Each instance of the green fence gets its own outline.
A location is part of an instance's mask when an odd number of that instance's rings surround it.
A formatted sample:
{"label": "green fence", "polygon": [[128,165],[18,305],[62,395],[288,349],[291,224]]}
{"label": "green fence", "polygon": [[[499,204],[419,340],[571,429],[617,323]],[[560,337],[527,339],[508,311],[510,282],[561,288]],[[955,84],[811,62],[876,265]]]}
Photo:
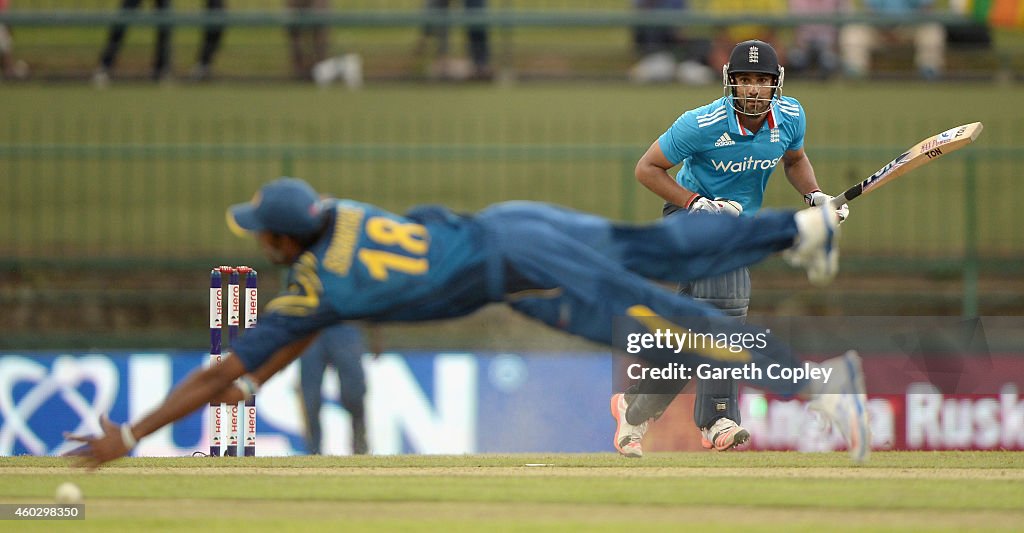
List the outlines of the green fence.
{"label": "green fence", "polygon": [[[636,160],[680,112],[716,98],[719,88],[637,87],[621,84],[545,84],[512,88],[411,85],[372,86],[360,91],[323,91],[305,86],[120,87],[98,92],[79,86],[30,85],[5,87],[0,132],[0,318],[0,347],[180,346],[181,331],[202,332],[206,271],[219,263],[261,263],[254,242],[231,235],[223,220],[227,205],[248,200],[261,183],[285,173],[306,178],[322,190],[403,211],[419,203],[441,203],[465,211],[510,198],[550,201],[628,221],[657,219],[661,202],[632,178]],[[1015,139],[1021,112],[1005,106],[1006,89],[988,85],[921,85],[787,85],[786,91],[800,99],[809,115],[806,148],[825,191],[839,191],[859,181],[922,138],[962,123],[983,120],[986,129],[976,144],[916,171],[857,201],[844,228],[841,284],[827,291],[810,291],[798,272],[778,269],[784,280],[758,279],[756,307],[792,313],[995,313],[1019,311],[1024,289],[1017,283],[1024,257],[1024,211],[1018,209],[1018,172],[1024,152]],[[767,206],[801,208],[803,204],[779,169],[767,187]],[[421,347],[425,332],[417,329],[404,342]],[[440,343],[467,332],[444,330]],[[275,276],[268,273],[264,287],[273,291]],[[202,342],[202,335],[189,335],[191,345]],[[476,324],[467,331],[489,331]]]}
{"label": "green fence", "polygon": [[[336,145],[61,144],[15,145],[0,147],[10,177],[3,209],[7,232],[0,242],[0,251],[7,261],[79,264],[106,260],[168,262],[252,256],[252,244],[234,239],[224,231],[223,210],[228,203],[243,201],[267,178],[279,174],[305,176],[323,190],[378,203],[399,211],[416,203],[443,203],[466,211],[509,198],[557,202],[629,221],[652,217],[657,207],[630,175],[639,147],[620,145],[445,145],[370,144]],[[1023,162],[1021,152],[981,147],[932,171],[922,169],[915,178],[927,185],[892,186],[888,193],[860,201],[843,247],[847,256],[910,258],[925,261],[965,257],[969,249],[983,260],[1020,253],[1020,225],[1014,210],[994,212],[987,209],[1012,177],[994,175],[994,170]],[[880,147],[842,148],[825,146],[814,151],[818,169],[842,169],[843,176],[864,177],[852,169],[864,169],[897,153]],[[795,207],[792,197],[784,204],[775,200],[790,193],[775,186],[770,203]],[[986,209],[977,209],[980,196]]]}
{"label": "green fence", "polygon": [[[467,211],[510,198],[551,201],[633,222],[657,217],[659,200],[636,183],[631,173],[636,160],[681,111],[715,97],[716,89],[557,86],[510,90],[413,86],[348,93],[299,88],[129,89],[101,92],[68,88],[20,88],[7,91],[8,110],[0,137],[0,254],[5,262],[189,261],[226,255],[252,255],[251,245],[225,232],[222,215],[227,204],[248,199],[261,182],[281,174],[298,175],[337,195],[367,200],[400,211],[419,203],[442,203]],[[855,204],[844,243],[847,257],[886,257],[919,261],[959,260],[971,252],[983,263],[1024,256],[1024,216],[1016,207],[1017,169],[1024,157],[1013,132],[1017,120],[999,107],[1005,96],[999,87],[917,85],[910,87],[794,87],[810,115],[806,147],[825,190],[839,191],[867,176],[917,140],[962,123],[980,120],[987,126],[978,144],[915,172]],[[796,207],[800,201],[779,170],[768,189],[767,206]],[[971,106],[952,107],[950,99],[977,102]]]}
{"label": "green fence", "polygon": [[[488,13],[427,14],[420,0],[363,0],[336,3],[328,18],[297,18],[284,11],[279,0],[230,1],[228,17],[205,13],[200,0],[176,0],[170,18],[156,18],[149,5],[131,15],[117,13],[114,0],[38,0],[15,3],[0,19],[13,25],[16,58],[28,62],[28,80],[0,85],[0,348],[199,347],[203,341],[206,274],[212,265],[250,263],[265,268],[252,242],[232,236],[223,223],[225,206],[248,199],[262,182],[285,173],[306,178],[322,190],[403,211],[416,204],[435,202],[466,211],[511,198],[550,201],[628,221],[651,220],[660,214],[660,201],[633,179],[634,163],[680,113],[719,96],[719,86],[635,86],[623,83],[637,58],[630,28],[640,25],[681,24],[689,37],[711,38],[721,24],[760,21],[781,29],[778,42],[783,49],[800,17],[711,12],[703,0],[690,12],[638,12],[623,0],[492,0]],[[977,145],[920,170],[857,202],[844,229],[842,275],[829,291],[810,291],[799,273],[767,265],[756,273],[754,311],[801,314],[1020,313],[1024,290],[1018,280],[1024,264],[1024,212],[1018,208],[1018,169],[1024,158],[1017,131],[1024,115],[1012,101],[1012,84],[812,82],[788,74],[785,92],[800,99],[808,113],[807,149],[824,190],[835,192],[863,179],[919,139],[959,124],[983,120],[986,130]],[[361,92],[277,83],[290,73],[284,24],[332,24],[332,54],[361,54],[367,83]],[[491,25],[495,84],[404,83],[433,79],[431,53],[422,51],[423,23]],[[391,336],[390,346],[478,347],[522,329],[502,349],[517,349],[544,335],[502,315],[486,314],[468,325],[436,326]],[[1011,81],[1020,70],[1024,36],[998,31],[993,47],[949,49],[951,78]],[[87,85],[111,21],[132,23],[110,90],[94,91]],[[188,81],[204,25],[222,22],[228,26],[211,85]],[[154,24],[174,23],[174,76],[161,85],[148,84]],[[767,189],[767,206],[800,208],[802,202],[779,170]],[[904,47],[876,71],[907,79],[912,55]],[[463,53],[464,32],[452,31],[452,52]],[[932,17],[955,26],[961,19],[938,11]],[[274,291],[276,275],[265,270],[263,288]],[[823,18],[835,24],[854,18]]]}

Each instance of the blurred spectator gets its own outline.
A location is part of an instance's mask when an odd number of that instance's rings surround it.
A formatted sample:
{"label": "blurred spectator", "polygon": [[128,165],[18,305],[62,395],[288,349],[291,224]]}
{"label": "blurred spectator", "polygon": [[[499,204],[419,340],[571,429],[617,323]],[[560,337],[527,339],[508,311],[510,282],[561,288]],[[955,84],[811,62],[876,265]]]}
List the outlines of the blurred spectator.
{"label": "blurred spectator", "polygon": [[[325,87],[340,79],[348,87],[353,89],[361,87],[363,83],[362,58],[354,52],[335,57],[329,57],[329,29],[327,25],[315,24],[306,26],[294,25],[288,27],[288,34],[291,48],[292,74],[295,79],[312,80],[321,87]],[[326,12],[329,8],[328,0],[288,0],[287,5],[297,14],[308,14],[312,11]]]}
{"label": "blurred spectator", "polygon": [[[636,51],[641,58],[654,53],[667,51],[671,52],[679,43],[679,38],[675,27],[670,25],[664,26],[655,26],[641,25],[633,28],[633,39]],[[638,10],[684,10],[683,0],[633,0],[634,8]]]}
{"label": "blurred spectator", "polygon": [[324,329],[300,356],[300,378],[307,432],[306,436],[308,453],[317,455],[321,454],[322,436],[320,418],[323,378],[328,365],[333,366],[337,373],[340,384],[340,402],[351,418],[352,454],[367,454],[368,450],[366,435],[365,406],[366,380],[361,360],[366,348],[361,330],[353,325],[342,323]]}
{"label": "blurred spectator", "polygon": [[[487,26],[475,25],[467,26],[466,31],[469,62],[450,57],[449,36],[449,26],[442,24],[424,26],[421,40],[417,47],[419,53],[425,52],[428,45],[428,41],[432,39],[436,41],[436,57],[430,69],[431,77],[448,80],[467,80],[488,81],[494,78],[490,64],[489,33]],[[435,12],[447,15],[452,0],[426,0],[425,7],[429,12]],[[486,9],[486,0],[463,0],[464,9],[468,12]]]}
{"label": "blurred spectator", "polygon": [[[675,79],[687,84],[705,84],[714,80],[714,74],[706,65],[710,44],[707,39],[689,39],[673,25],[659,26],[640,25],[633,28],[633,42],[638,61],[631,68],[629,74],[631,81],[639,83],[666,82]],[[633,0],[633,7],[638,10],[682,10],[688,7],[684,0]]]}
{"label": "blurred spectator", "polygon": [[340,56],[326,59],[314,65],[312,75],[314,82],[321,87],[327,86],[340,79],[349,89],[356,89],[361,87],[363,83],[362,64],[362,59],[360,55],[355,53],[349,53]]}
{"label": "blurred spectator", "polygon": [[[723,67],[728,61],[730,54],[736,43],[749,40],[761,40],[767,42],[778,42],[776,27],[760,24],[743,24],[719,28],[716,33],[708,63],[713,70],[720,75]],[[751,17],[785,15],[788,9],[787,0],[714,0],[708,4],[708,11],[713,14],[726,15],[747,15]],[[780,49],[780,55],[779,59],[780,63],[787,63],[787,59],[783,56]]]}
{"label": "blurred spectator", "polygon": [[[308,80],[312,79],[314,66],[326,60],[329,52],[329,28],[325,25],[316,24],[311,26],[294,25],[288,26],[287,30],[290,43],[292,64],[292,73],[294,78]],[[325,12],[329,9],[328,0],[287,0],[286,5],[298,14],[305,14],[312,10]]]}
{"label": "blurred spectator", "polygon": [[[0,24],[0,77],[15,79],[24,79],[28,74],[28,67],[26,62],[21,60],[15,60],[13,56],[13,39],[10,30],[6,25]],[[0,12],[6,11],[9,4],[8,0],[0,0]]]}
{"label": "blurred spectator", "polygon": [[[793,44],[788,51],[788,71],[799,74],[805,73],[817,68],[818,77],[828,78],[839,69],[839,58],[837,49],[838,37],[838,24],[806,24],[795,28]],[[849,11],[849,0],[789,0],[789,11],[795,14],[838,15]]]}
{"label": "blurred spectator", "polygon": [[[914,63],[920,75],[926,79],[934,79],[941,75],[945,65],[946,30],[942,24],[935,22],[927,22],[916,25],[891,27],[877,27],[865,24],[851,24],[843,27],[840,33],[840,47],[844,69],[850,77],[866,77],[870,71],[871,52],[896,42],[913,41],[915,48]],[[930,11],[933,0],[864,0],[864,8],[869,13],[892,15],[905,15]]]}
{"label": "blurred spectator", "polygon": [[[211,65],[214,55],[218,51],[223,35],[224,25],[216,25],[214,26],[206,26],[203,32],[203,37],[202,44],[199,50],[196,64],[193,68],[190,77],[193,81],[205,81],[209,80],[211,73]],[[225,0],[206,0],[205,4],[208,14],[223,13],[225,6]]]}
{"label": "blurred spectator", "polygon": [[[109,84],[111,72],[122,44],[126,28],[121,24],[116,24],[111,27],[106,45],[100,57],[100,64],[93,76],[93,85],[102,88]],[[156,42],[154,52],[153,68],[151,76],[154,81],[163,81],[170,73],[170,66],[169,62],[170,54],[171,26],[167,25],[157,25],[156,30]],[[143,0],[123,0],[121,6],[122,12],[135,11]],[[157,10],[167,14],[171,8],[171,0],[153,0],[154,5]]]}

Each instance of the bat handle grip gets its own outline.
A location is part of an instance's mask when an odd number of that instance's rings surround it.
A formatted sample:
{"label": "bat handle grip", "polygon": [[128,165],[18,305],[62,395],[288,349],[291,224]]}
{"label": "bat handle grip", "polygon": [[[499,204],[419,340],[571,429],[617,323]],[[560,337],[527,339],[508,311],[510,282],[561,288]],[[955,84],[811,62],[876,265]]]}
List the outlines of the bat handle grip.
{"label": "bat handle grip", "polygon": [[843,205],[848,203],[850,201],[846,197],[845,193],[840,195],[833,198],[830,202],[831,206],[835,209],[839,209]]}

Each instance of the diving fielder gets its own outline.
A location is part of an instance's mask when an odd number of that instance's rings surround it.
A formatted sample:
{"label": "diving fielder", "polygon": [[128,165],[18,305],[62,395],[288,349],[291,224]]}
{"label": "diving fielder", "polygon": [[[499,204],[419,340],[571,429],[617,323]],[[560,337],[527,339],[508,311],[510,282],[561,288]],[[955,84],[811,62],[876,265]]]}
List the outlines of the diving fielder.
{"label": "diving fielder", "polygon": [[[697,214],[640,226],[617,224],[603,218],[537,202],[505,202],[470,215],[460,215],[440,206],[420,206],[402,216],[355,200],[324,200],[306,181],[285,177],[263,185],[251,202],[233,205],[228,212],[228,224],[238,232],[255,235],[268,261],[290,267],[286,289],[264,307],[259,324],[232,346],[222,362],[193,372],[155,409],[133,423],[115,424],[103,416],[100,435],[65,435],[83,445],[69,453],[80,457],[81,466],[96,467],[130,453],[140,439],[208,404],[246,401],[258,392],[259,385],[294,361],[322,329],[343,321],[400,322],[438,320],[467,315],[491,303],[507,302],[526,316],[611,348],[629,351],[632,335],[647,336],[665,328],[705,335],[763,335],[754,327],[718,320],[722,313],[708,304],[665,291],[651,279],[681,282],[722,274],[781,252],[790,265],[806,267],[810,282],[820,285],[830,282],[838,270],[838,218],[831,206],[788,212],[765,213],[755,219]],[[844,435],[853,461],[862,462],[870,455],[870,432],[861,360],[854,350],[815,366],[799,361],[785,344],[770,335],[735,352],[701,347],[682,353],[660,345],[637,354],[656,365],[680,364],[732,369],[746,364],[791,370],[814,367],[817,377],[783,380],[759,372],[751,381],[776,394],[805,396]],[[550,294],[566,313],[549,314],[555,307],[538,295]],[[516,295],[535,295],[525,305]]]}
{"label": "diving fielder", "polygon": [[[723,97],[685,113],[649,147],[636,166],[635,177],[646,187],[665,200],[664,217],[687,211],[706,211],[751,217],[761,208],[767,181],[780,162],[788,180],[810,206],[819,206],[832,198],[821,192],[812,166],[803,148],[806,124],[804,109],[795,98],[782,96],[784,71],[771,44],[753,39],[736,45],[723,69]],[[611,410],[618,423],[613,444],[623,456],[642,457],[641,441],[650,421],[657,420],[688,381],[642,380],[623,393],[612,395]],[[698,380],[693,419],[701,431],[703,447],[723,451],[746,442],[750,433],[739,425],[738,384],[733,380]],[[749,270],[745,267],[725,274],[680,285],[679,292],[711,304],[740,321],[746,318],[751,290]],[[681,162],[682,166],[674,180],[667,171]],[[837,211],[842,221],[849,212],[846,204]]]}

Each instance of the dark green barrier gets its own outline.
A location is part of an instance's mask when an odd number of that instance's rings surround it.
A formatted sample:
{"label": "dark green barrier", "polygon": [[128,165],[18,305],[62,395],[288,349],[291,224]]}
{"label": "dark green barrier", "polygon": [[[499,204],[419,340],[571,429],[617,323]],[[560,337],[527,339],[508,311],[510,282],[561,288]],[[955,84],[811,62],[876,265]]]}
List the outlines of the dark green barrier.
{"label": "dark green barrier", "polygon": [[[262,182],[284,173],[304,177],[326,192],[373,202],[399,212],[419,203],[437,202],[465,211],[510,198],[550,201],[628,221],[652,220],[660,215],[660,201],[633,179],[633,166],[650,144],[682,111],[715,98],[721,89],[570,84],[511,87],[372,86],[360,91],[320,91],[310,87],[116,87],[105,92],[71,86],[4,87],[5,120],[0,126],[0,317],[0,336],[19,347],[29,341],[79,346],[118,341],[174,339],[176,330],[202,331],[203,288],[210,266],[258,262],[255,244],[230,234],[223,221],[227,204],[248,200]],[[857,201],[844,228],[842,268],[847,286],[810,292],[803,280],[758,280],[758,303],[784,312],[873,313],[997,313],[1019,306],[1020,292],[1014,284],[1024,257],[1024,212],[1018,208],[1018,169],[1024,157],[1016,132],[1018,120],[1007,114],[1004,88],[988,86],[923,84],[854,86],[795,84],[787,90],[802,101],[810,117],[805,146],[824,190],[837,192],[867,176],[918,140],[961,123],[982,120],[987,128],[976,144],[916,171]],[[779,170],[768,185],[766,205],[796,208],[803,204]]]}

